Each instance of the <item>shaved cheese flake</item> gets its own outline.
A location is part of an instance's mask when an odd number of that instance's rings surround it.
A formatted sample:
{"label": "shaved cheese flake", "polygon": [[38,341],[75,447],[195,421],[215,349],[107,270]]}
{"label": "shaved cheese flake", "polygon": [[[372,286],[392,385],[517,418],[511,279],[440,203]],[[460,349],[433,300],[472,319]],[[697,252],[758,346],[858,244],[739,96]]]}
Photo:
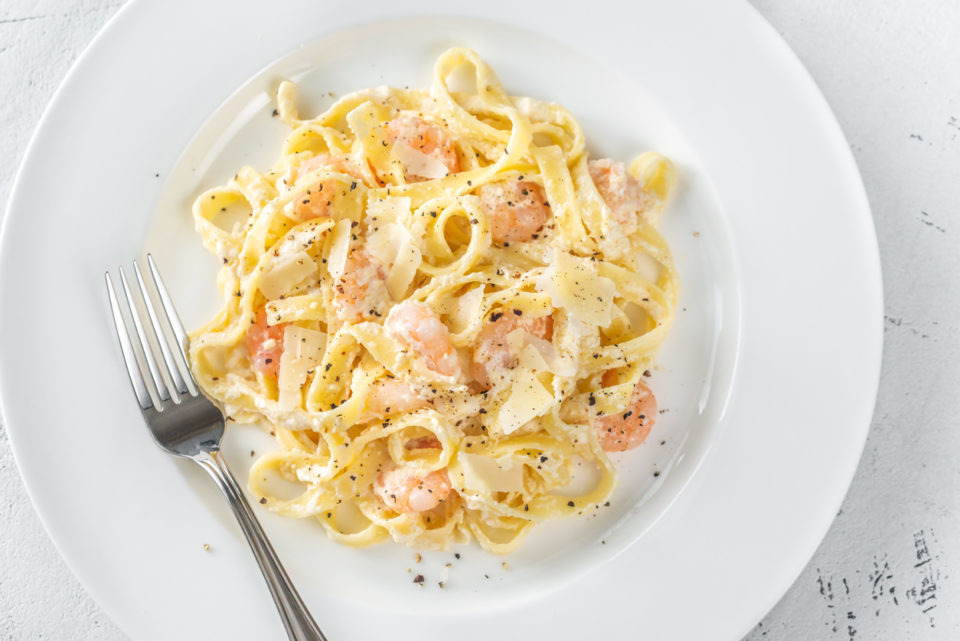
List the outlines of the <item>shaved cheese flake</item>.
{"label": "shaved cheese flake", "polygon": [[486,456],[462,452],[457,457],[462,469],[465,489],[488,493],[496,491],[509,492],[521,492],[523,488],[523,464],[510,457],[491,458]]}
{"label": "shaved cheese flake", "polygon": [[389,293],[396,301],[403,298],[421,263],[422,257],[418,244],[417,237],[422,235],[422,230],[418,235],[407,228],[413,224],[413,217],[410,211],[411,201],[407,196],[372,200],[367,207],[368,225],[376,230],[368,235],[366,250],[388,269],[386,284]]}
{"label": "shaved cheese flake", "polygon": [[279,257],[301,251],[318,241],[324,233],[333,227],[335,221],[329,218],[318,218],[299,225],[285,234],[283,239],[275,248],[275,256]]}
{"label": "shaved cheese flake", "polygon": [[484,294],[484,288],[482,285],[473,288],[458,297],[457,302],[457,308],[453,315],[455,326],[457,332],[462,331],[468,327],[473,320],[479,317]]}
{"label": "shaved cheese flake", "polygon": [[553,406],[554,400],[553,394],[540,383],[533,371],[526,369],[519,369],[512,386],[512,391],[509,397],[501,406],[498,416],[498,423],[501,431],[506,434],[510,434],[530,421],[546,412]]}
{"label": "shaved cheese flake", "polygon": [[555,346],[550,342],[539,337],[528,334],[526,341],[528,346],[537,352],[546,364],[549,371],[556,375],[566,377],[571,377],[575,376],[577,372],[577,368],[575,364],[572,360],[563,358]]}
{"label": "shaved cheese flake", "polygon": [[537,281],[537,289],[549,295],[554,306],[567,310],[573,318],[594,326],[605,327],[609,325],[613,317],[614,299],[616,288],[614,282],[598,274],[595,264],[588,259],[575,256],[555,248],[551,264]]}
{"label": "shaved cheese flake", "polygon": [[336,223],[331,236],[327,261],[327,267],[331,277],[335,280],[339,278],[343,273],[349,250],[349,246],[351,234],[351,221],[347,219],[342,219]]}
{"label": "shaved cheese flake", "polygon": [[282,256],[274,262],[270,268],[262,275],[258,283],[258,288],[268,300],[276,299],[292,290],[303,281],[317,272],[317,267],[313,258],[305,252],[301,251],[290,255]]}
{"label": "shaved cheese flake", "polygon": [[302,400],[301,390],[311,369],[315,369],[322,360],[326,342],[326,335],[318,331],[292,325],[285,327],[283,335],[283,350],[280,360],[278,383],[279,397],[278,401],[282,409],[288,410],[299,406]]}
{"label": "shaved cheese flake", "polygon": [[517,355],[520,366],[531,370],[552,373],[559,376],[570,377],[576,375],[576,367],[572,361],[563,358],[553,344],[522,329],[516,329],[507,334],[506,343],[510,352]]}
{"label": "shaved cheese flake", "polygon": [[398,142],[393,145],[392,156],[402,163],[407,173],[427,179],[435,179],[442,178],[448,175],[449,171],[446,165],[438,159],[422,152],[402,142]]}
{"label": "shaved cheese flake", "polygon": [[380,262],[384,265],[391,265],[397,258],[402,246],[410,240],[410,235],[404,227],[397,223],[381,223],[373,233],[368,234],[368,240],[366,244],[366,250]]}
{"label": "shaved cheese flake", "polygon": [[539,351],[531,345],[527,344],[518,352],[518,362],[521,367],[537,371],[550,371],[549,366]]}
{"label": "shaved cheese flake", "polygon": [[384,222],[394,222],[403,221],[406,217],[410,215],[411,201],[410,197],[389,197],[383,198],[371,199],[366,208],[366,215],[368,219],[376,219],[375,223]]}
{"label": "shaved cheese flake", "polygon": [[399,249],[396,258],[391,267],[386,282],[387,289],[392,298],[398,301],[403,299],[409,286],[413,280],[421,263],[422,258],[421,253],[409,237]]}
{"label": "shaved cheese flake", "polygon": [[366,100],[355,107],[347,113],[345,118],[349,127],[353,132],[357,141],[365,140],[377,146],[383,139],[383,130],[379,123],[378,114],[380,110],[372,101]]}
{"label": "shaved cheese flake", "polygon": [[525,338],[528,333],[524,329],[518,328],[509,332],[506,336],[506,344],[510,353],[515,354],[519,353],[526,344]]}
{"label": "shaved cheese flake", "polygon": [[292,346],[294,355],[299,359],[307,359],[316,364],[321,361],[326,347],[326,333],[294,325],[285,328],[284,337],[285,354]]}

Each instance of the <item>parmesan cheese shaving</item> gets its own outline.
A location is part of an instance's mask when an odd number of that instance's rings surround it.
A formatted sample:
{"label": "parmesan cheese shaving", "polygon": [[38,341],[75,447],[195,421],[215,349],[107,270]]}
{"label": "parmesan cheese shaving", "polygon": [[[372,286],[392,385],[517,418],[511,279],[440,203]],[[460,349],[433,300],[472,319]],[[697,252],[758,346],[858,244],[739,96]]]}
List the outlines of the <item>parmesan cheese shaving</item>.
{"label": "parmesan cheese shaving", "polygon": [[457,458],[460,463],[464,478],[465,489],[487,493],[497,491],[508,492],[521,492],[523,488],[523,464],[509,457],[492,458],[485,456],[466,453],[460,453]]}
{"label": "parmesan cheese shaving", "polygon": [[262,275],[258,283],[258,288],[268,300],[276,299],[295,288],[300,283],[317,272],[317,267],[313,258],[305,252],[301,251],[291,255],[283,256],[275,261],[270,269]]}
{"label": "parmesan cheese shaving", "polygon": [[300,406],[302,400],[301,389],[311,369],[315,369],[322,359],[327,337],[321,332],[293,325],[285,327],[283,335],[283,352],[280,359],[278,383],[279,396],[278,401],[281,408],[289,410]]}
{"label": "parmesan cheese shaving", "polygon": [[572,360],[563,358],[560,353],[552,343],[536,336],[528,334],[526,339],[528,348],[535,350],[546,365],[548,371],[558,376],[569,377],[575,376],[577,372],[577,368],[575,364]]}
{"label": "parmesan cheese shaving", "polygon": [[[415,263],[419,267],[419,248],[416,236],[422,236],[422,226],[413,225],[413,217],[410,212],[411,200],[407,197],[393,197],[371,201],[367,208],[368,225],[374,230],[368,234],[366,250],[383,264],[392,267],[398,262],[407,262],[407,266],[399,269],[410,271],[409,263]],[[404,276],[399,275],[395,277],[401,280]],[[416,259],[414,255],[413,249],[417,250]],[[417,227],[412,232],[410,227]],[[404,289],[409,282],[403,284]]]}
{"label": "parmesan cheese shaving", "polygon": [[351,231],[351,221],[346,218],[337,222],[333,229],[331,236],[327,261],[327,266],[330,276],[335,280],[339,278],[343,273],[348,255]]}
{"label": "parmesan cheese shaving", "polygon": [[518,354],[518,362],[521,367],[537,371],[549,371],[549,366],[538,350],[528,344],[521,349]]}
{"label": "parmesan cheese shaving", "polygon": [[613,317],[614,299],[616,288],[614,282],[598,274],[596,266],[590,259],[577,257],[558,249],[554,249],[552,263],[537,281],[537,289],[546,293],[550,296],[554,306],[567,310],[571,316],[587,324],[602,327],[608,326]]}
{"label": "parmesan cheese shaving", "polygon": [[525,338],[528,333],[523,329],[518,328],[511,331],[506,335],[506,344],[510,353],[515,354],[520,352],[526,344]]}
{"label": "parmesan cheese shaving", "polygon": [[379,222],[394,222],[401,221],[410,214],[411,204],[411,199],[408,197],[388,197],[386,198],[371,199],[367,206],[366,214],[375,228]]}
{"label": "parmesan cheese shaving", "polygon": [[403,299],[409,286],[414,279],[422,259],[421,253],[410,238],[407,238],[398,250],[397,255],[390,269],[386,282],[387,289],[392,298],[399,301]]}
{"label": "parmesan cheese shaving", "polygon": [[533,371],[521,368],[515,376],[511,394],[501,407],[498,416],[499,429],[505,434],[510,434],[530,421],[546,412],[553,406],[554,400],[553,394],[540,383]]}
{"label": "parmesan cheese shaving", "polygon": [[426,154],[402,142],[398,142],[393,145],[392,156],[402,163],[408,174],[430,179],[438,179],[447,176],[449,171],[445,164],[436,158]]}
{"label": "parmesan cheese shaving", "polygon": [[475,318],[479,317],[484,293],[484,286],[475,287],[458,297],[457,302],[457,308],[454,314],[455,327],[458,332],[466,329]]}
{"label": "parmesan cheese shaving", "polygon": [[571,377],[576,375],[576,365],[570,360],[564,359],[553,344],[522,329],[516,329],[507,334],[506,343],[510,352],[517,355],[519,365],[527,369],[543,372],[549,372],[559,376]]}
{"label": "parmesan cheese shaving", "polygon": [[378,223],[376,231],[368,234],[368,240],[365,249],[383,265],[391,265],[396,259],[402,245],[407,240],[408,234],[404,228],[399,224],[391,222]]}
{"label": "parmesan cheese shaving", "polygon": [[[418,245],[417,236],[422,234],[422,230],[414,222],[410,212],[411,200],[407,197],[393,197],[371,201],[367,209],[368,225],[375,230],[368,234],[367,251],[389,269],[386,284],[389,293],[394,300],[401,300],[414,278],[421,263],[421,252]],[[418,227],[413,231],[420,234],[412,233],[410,227]]]}

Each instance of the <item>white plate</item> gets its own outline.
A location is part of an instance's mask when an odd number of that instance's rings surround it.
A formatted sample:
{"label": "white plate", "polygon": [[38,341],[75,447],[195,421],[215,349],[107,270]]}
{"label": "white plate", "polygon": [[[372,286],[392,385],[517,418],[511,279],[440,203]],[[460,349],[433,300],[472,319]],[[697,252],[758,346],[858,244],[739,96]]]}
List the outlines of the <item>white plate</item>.
{"label": "white plate", "polygon": [[[593,4],[590,17],[560,15],[517,3],[485,2],[450,18],[431,18],[429,2],[367,2],[358,16],[305,0],[273,5],[220,1],[198,4],[138,1],[123,9],[81,58],[44,116],[19,175],[4,226],[0,256],[0,387],[6,424],[28,489],[51,535],[74,571],[119,625],[135,639],[280,638],[282,633],[254,564],[224,504],[201,472],[156,450],[143,426],[120,366],[102,291],[102,271],[148,250],[157,255],[188,325],[200,323],[216,306],[213,260],[203,254],[189,218],[189,203],[198,190],[227,178],[242,162],[266,167],[277,154],[283,127],[270,117],[269,93],[281,77],[299,79],[306,109],[323,107],[324,95],[384,83],[424,86],[435,54],[453,43],[473,47],[494,66],[509,91],[560,101],[579,117],[594,151],[623,158],[651,147],[678,160],[684,183],[663,228],[675,251],[683,285],[682,310],[653,380],[666,412],[645,447],[622,458],[622,483],[610,506],[593,517],[542,525],[509,560],[510,570],[474,547],[463,549],[441,591],[436,585],[453,553],[431,553],[417,566],[410,551],[389,544],[358,552],[330,544],[317,526],[258,513],[295,580],[330,639],[457,638],[610,638],[733,639],[744,633],[786,590],[823,536],[849,483],[863,444],[876,392],[882,331],[879,263],[868,205],[845,141],[820,95],[795,58],[746,3],[736,2]],[[230,428],[225,449],[239,474],[269,441],[253,428]],[[429,587],[413,586],[413,573],[425,574]]]}

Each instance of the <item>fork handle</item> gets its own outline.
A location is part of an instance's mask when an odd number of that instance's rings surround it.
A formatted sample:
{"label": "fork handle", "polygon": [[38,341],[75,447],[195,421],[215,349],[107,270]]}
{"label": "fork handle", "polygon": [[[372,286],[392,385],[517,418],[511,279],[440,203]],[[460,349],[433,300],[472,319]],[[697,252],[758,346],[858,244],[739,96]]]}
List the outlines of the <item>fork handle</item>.
{"label": "fork handle", "polygon": [[295,641],[327,641],[310,614],[282,565],[237,482],[227,466],[219,450],[198,454],[192,458],[211,475],[227,499],[251,548],[269,588],[290,640]]}

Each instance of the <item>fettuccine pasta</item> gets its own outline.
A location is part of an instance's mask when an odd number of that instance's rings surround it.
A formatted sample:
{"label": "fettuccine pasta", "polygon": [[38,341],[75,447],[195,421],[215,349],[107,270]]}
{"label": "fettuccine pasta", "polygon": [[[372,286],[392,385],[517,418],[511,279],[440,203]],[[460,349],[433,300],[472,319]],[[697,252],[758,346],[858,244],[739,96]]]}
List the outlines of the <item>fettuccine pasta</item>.
{"label": "fettuccine pasta", "polygon": [[[294,84],[279,85],[276,115],[292,128],[276,166],[264,173],[243,166],[232,180],[199,196],[192,210],[203,244],[223,262],[218,281],[224,305],[211,321],[190,335],[190,365],[200,386],[234,420],[264,424],[280,448],[255,460],[248,488],[264,507],[286,516],[317,518],[334,541],[362,547],[388,539],[419,548],[443,548],[474,539],[486,550],[502,555],[516,548],[533,525],[546,519],[583,513],[605,503],[617,483],[609,453],[637,447],[649,433],[658,409],[645,380],[674,317],[678,283],[669,247],[655,227],[677,179],[671,162],[656,152],[643,153],[629,164],[588,158],[582,129],[571,114],[556,104],[508,95],[490,68],[472,51],[456,47],[440,55],[430,91],[378,88],[347,94],[317,117],[301,118]],[[593,488],[573,496],[567,488],[577,469],[595,469]],[[453,91],[447,83],[455,72],[473,79],[470,91]],[[278,489],[282,481],[295,483],[296,493]]]}

